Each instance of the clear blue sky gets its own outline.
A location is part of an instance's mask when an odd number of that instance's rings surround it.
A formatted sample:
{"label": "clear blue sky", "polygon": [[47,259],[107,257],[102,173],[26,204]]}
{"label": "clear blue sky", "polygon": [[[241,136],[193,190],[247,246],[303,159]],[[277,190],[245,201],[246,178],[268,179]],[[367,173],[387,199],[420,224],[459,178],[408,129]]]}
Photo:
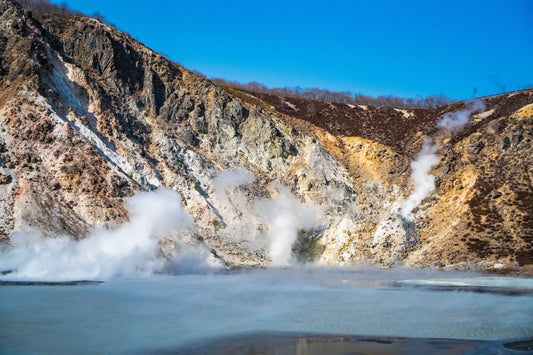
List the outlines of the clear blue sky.
{"label": "clear blue sky", "polygon": [[90,14],[99,11],[107,20],[154,50],[167,54],[169,58],[192,70],[197,70],[209,77],[220,77],[241,82],[257,81],[271,87],[300,86],[304,88],[318,87],[336,91],[348,91],[375,96],[389,94],[403,97],[426,96],[442,93],[454,99],[470,98],[476,86],[478,96],[517,89],[533,83],[533,1],[492,0],[474,1],[463,0],[429,1],[315,1],[191,0],[187,1],[159,0],[148,1],[130,0],[65,0],[69,7]]}

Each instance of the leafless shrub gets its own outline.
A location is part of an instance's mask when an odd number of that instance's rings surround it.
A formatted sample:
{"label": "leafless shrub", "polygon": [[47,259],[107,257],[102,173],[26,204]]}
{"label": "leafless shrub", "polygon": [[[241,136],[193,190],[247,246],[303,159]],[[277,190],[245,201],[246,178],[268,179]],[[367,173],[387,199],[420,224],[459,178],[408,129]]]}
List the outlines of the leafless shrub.
{"label": "leafless shrub", "polygon": [[313,88],[302,89],[301,87],[269,88],[257,82],[252,82],[244,84],[234,81],[230,81],[220,78],[214,78],[210,80],[216,85],[230,87],[256,93],[274,95],[284,97],[288,97],[332,103],[340,103],[358,105],[366,105],[412,109],[419,108],[436,108],[450,104],[455,101],[445,97],[443,94],[431,96],[425,98],[418,96],[415,98],[401,98],[393,96],[384,96],[374,97],[348,92],[333,92],[325,89]]}

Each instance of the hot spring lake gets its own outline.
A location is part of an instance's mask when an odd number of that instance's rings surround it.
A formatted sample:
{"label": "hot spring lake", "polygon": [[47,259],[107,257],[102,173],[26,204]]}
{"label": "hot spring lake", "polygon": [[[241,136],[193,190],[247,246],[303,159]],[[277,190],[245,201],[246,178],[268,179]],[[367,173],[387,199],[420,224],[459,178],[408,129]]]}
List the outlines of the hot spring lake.
{"label": "hot spring lake", "polygon": [[257,332],[307,332],[311,333],[497,340],[533,338],[533,279],[471,274],[405,270],[299,268],[179,275],[159,275],[144,279],[113,279],[103,283],[68,286],[34,286],[0,285],[0,352],[5,354],[22,353],[126,353],[178,348],[190,343],[206,341],[221,336]]}

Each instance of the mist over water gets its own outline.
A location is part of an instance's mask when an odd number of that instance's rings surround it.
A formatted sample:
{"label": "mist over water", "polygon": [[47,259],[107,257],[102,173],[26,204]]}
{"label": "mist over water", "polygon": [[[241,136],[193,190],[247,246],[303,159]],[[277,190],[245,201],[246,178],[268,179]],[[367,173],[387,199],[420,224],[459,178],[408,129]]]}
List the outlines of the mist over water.
{"label": "mist over water", "polygon": [[[309,333],[474,339],[520,339],[533,335],[533,279],[528,279],[398,268],[386,270],[375,268],[332,268],[295,265],[290,249],[301,231],[311,231],[321,218],[321,209],[297,200],[285,186],[274,185],[274,197],[250,205],[251,213],[266,224],[270,256],[274,265],[283,267],[249,271],[224,271],[210,266],[207,251],[182,246],[173,261],[163,258],[159,253],[161,240],[169,239],[179,242],[181,234],[193,228],[194,220],[182,210],[180,198],[175,192],[163,189],[139,194],[128,201],[129,220],[114,230],[94,230],[86,239],[75,241],[66,237],[41,239],[31,234],[14,235],[11,248],[0,253],[0,270],[13,270],[11,274],[1,276],[1,280],[108,280],[100,285],[70,286],[0,286],[0,338],[3,352],[11,353],[32,352],[69,353],[84,351],[91,353],[125,353],[174,349],[195,342],[203,343],[220,336],[257,332],[305,332]],[[254,177],[243,170],[219,174],[215,185],[217,194],[227,200],[230,190],[253,181]],[[430,170],[423,167],[435,162],[436,156],[432,141],[428,139],[413,167],[431,188],[432,180],[426,178]],[[421,189],[418,197],[427,194]]]}
{"label": "mist over water", "polygon": [[460,285],[486,285],[533,289],[531,279],[488,277],[482,275],[401,269],[382,270],[374,268],[331,269],[327,268],[297,268],[279,269],[271,268],[266,270],[240,271],[173,276],[156,275],[146,279],[115,279],[99,285],[48,287],[0,286],[0,337],[4,351],[10,353],[31,352],[70,353],[82,351],[93,353],[127,353],[172,348],[192,342],[204,343],[218,336],[256,332],[307,332],[325,334],[348,334],[497,340],[524,338],[533,335],[533,296],[507,296],[496,294],[449,291],[443,292],[414,287],[418,284],[433,283]]}

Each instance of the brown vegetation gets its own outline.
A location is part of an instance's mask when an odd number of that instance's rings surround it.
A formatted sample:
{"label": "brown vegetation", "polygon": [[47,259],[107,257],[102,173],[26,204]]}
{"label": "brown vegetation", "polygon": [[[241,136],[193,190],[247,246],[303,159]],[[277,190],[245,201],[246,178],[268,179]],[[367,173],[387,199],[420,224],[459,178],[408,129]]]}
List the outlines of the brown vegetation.
{"label": "brown vegetation", "polygon": [[[406,99],[393,96],[385,96],[373,97],[361,94],[356,94],[349,92],[336,92],[325,89],[313,88],[290,87],[280,88],[269,88],[257,82],[251,82],[246,84],[242,84],[235,81],[229,81],[219,78],[214,78],[210,80],[216,85],[225,87],[229,87],[258,94],[264,94],[286,98],[291,98],[322,102],[323,103],[335,103],[355,105],[368,105],[380,107],[389,107],[414,109],[418,108],[425,109],[429,109],[436,108],[448,105],[454,102],[452,99],[446,98],[443,94],[431,96],[424,98],[418,96],[415,98],[408,98]],[[313,107],[310,107],[311,112]]]}

